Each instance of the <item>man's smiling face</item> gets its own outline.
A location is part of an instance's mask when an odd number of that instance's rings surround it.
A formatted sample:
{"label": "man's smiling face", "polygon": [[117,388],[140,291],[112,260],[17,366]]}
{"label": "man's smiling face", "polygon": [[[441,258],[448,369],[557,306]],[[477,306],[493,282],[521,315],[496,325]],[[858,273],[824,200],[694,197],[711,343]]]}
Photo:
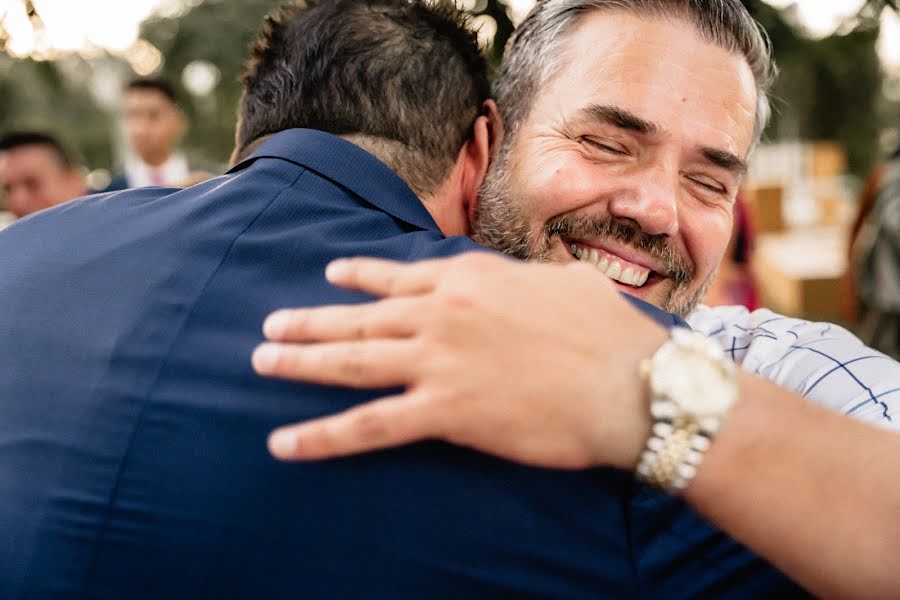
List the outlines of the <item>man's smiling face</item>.
{"label": "man's smiling face", "polygon": [[524,123],[506,139],[488,175],[474,225],[476,240],[523,259],[569,262],[579,260],[593,263],[625,292],[683,316],[692,310],[713,278],[728,243],[732,226],[732,209],[753,135],[757,91],[751,71],[744,58],[702,39],[686,21],[645,18],[617,11],[599,11],[589,14],[568,34],[567,53],[558,72],[538,94]]}

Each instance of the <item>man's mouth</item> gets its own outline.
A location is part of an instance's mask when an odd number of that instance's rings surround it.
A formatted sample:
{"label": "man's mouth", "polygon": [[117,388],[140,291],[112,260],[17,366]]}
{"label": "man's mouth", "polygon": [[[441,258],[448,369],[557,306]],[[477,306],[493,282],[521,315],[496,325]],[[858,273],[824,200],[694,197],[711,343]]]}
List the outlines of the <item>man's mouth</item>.
{"label": "man's mouth", "polygon": [[592,265],[611,279],[628,286],[639,288],[651,281],[658,280],[660,276],[647,267],[633,263],[615,255],[602,250],[578,243],[571,242],[566,245],[572,256],[578,260]]}

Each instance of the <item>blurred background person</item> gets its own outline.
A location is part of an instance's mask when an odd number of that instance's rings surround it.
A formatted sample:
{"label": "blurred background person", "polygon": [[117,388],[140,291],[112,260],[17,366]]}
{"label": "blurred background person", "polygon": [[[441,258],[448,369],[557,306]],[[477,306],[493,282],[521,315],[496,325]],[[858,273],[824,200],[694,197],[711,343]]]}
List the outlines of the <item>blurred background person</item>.
{"label": "blurred background person", "polygon": [[733,209],[733,230],[727,251],[720,265],[717,276],[702,303],[712,306],[728,305],[733,306],[742,306],[752,311],[760,307],[755,279],[750,266],[754,244],[755,232],[746,204],[742,197],[737,196]]}
{"label": "blurred background person", "polygon": [[130,188],[151,186],[166,187],[183,187],[204,180],[209,176],[199,176],[191,171],[186,156],[177,150],[177,146],[187,127],[187,120],[179,106],[176,94],[172,86],[160,79],[137,79],[127,85],[122,98],[123,123],[128,149],[125,159],[124,172],[114,178],[104,191],[116,191]]}
{"label": "blurred background person", "polygon": [[34,132],[20,132],[9,134],[0,139],[0,186],[3,196],[3,203],[14,218],[21,218],[30,214],[71,200],[87,193],[83,175],[58,140],[49,134]]}
{"label": "blurred background person", "polygon": [[888,160],[874,170],[860,203],[859,212],[852,231],[850,264],[857,297],[860,337],[869,345],[896,357],[900,357],[900,147]]}

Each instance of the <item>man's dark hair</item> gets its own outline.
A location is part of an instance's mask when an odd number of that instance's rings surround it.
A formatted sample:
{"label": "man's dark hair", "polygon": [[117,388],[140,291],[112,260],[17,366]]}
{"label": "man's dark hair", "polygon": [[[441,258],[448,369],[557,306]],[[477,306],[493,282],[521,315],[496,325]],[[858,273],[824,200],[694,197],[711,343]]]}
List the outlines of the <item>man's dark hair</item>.
{"label": "man's dark hair", "polygon": [[268,18],[263,32],[252,48],[251,59],[242,77],[244,92],[240,105],[235,155],[238,160],[248,156],[260,138],[291,128],[312,128],[344,136],[376,155],[399,175],[420,197],[432,193],[445,181],[489,93],[486,62],[463,14],[445,5],[431,6],[420,0],[330,0],[285,8]]}
{"label": "man's dark hair", "polygon": [[167,82],[161,79],[149,78],[141,78],[133,80],[126,85],[125,91],[154,91],[159,93],[166,97],[172,104],[178,105],[178,97],[173,86]]}
{"label": "man's dark hair", "polygon": [[3,136],[0,140],[0,152],[15,150],[20,148],[32,146],[40,146],[50,151],[58,161],[61,167],[65,169],[72,168],[73,163],[69,155],[59,141],[54,137],[45,133],[27,131],[29,132],[14,132]]}

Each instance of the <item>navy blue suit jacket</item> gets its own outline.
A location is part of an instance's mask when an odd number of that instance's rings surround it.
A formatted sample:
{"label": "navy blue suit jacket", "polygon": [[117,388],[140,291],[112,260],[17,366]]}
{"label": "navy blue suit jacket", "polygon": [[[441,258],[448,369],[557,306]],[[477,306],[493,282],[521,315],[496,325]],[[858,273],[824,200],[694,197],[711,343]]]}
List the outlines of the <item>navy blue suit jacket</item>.
{"label": "navy blue suit jacket", "polygon": [[279,307],[362,301],[364,296],[332,288],[323,277],[324,266],[337,256],[366,255],[405,260],[451,255],[478,248],[466,238],[444,238],[414,194],[385,166],[354,145],[319,131],[293,130],[277,134],[229,174],[183,191],[152,188],[91,197],[25,218],[0,235],[0,597],[183,598],[427,598],[520,597],[561,598],[631,597],[667,592],[670,598],[729,588],[734,595],[753,596],[788,585],[773,570],[704,523],[680,503],[635,485],[630,474],[608,470],[561,472],[527,468],[440,443],[425,443],[349,459],[303,464],[279,464],[267,454],[265,440],[272,427],[338,411],[375,396],[371,393],[264,380],[253,373],[249,361],[265,315]]}

